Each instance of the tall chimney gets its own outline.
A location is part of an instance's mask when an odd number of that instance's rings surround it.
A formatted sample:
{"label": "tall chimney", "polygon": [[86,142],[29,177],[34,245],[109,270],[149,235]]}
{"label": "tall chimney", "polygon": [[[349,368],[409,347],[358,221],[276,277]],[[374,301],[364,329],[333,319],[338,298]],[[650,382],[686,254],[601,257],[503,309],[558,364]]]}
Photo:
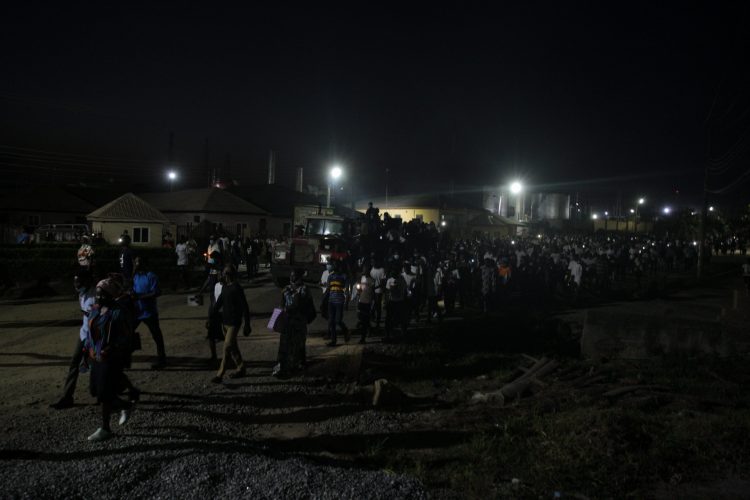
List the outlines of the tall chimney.
{"label": "tall chimney", "polygon": [[304,192],[303,185],[303,168],[297,168],[296,187],[296,191],[300,192]]}
{"label": "tall chimney", "polygon": [[276,161],[275,152],[271,149],[269,154],[268,177],[268,184],[275,184],[275,171]]}

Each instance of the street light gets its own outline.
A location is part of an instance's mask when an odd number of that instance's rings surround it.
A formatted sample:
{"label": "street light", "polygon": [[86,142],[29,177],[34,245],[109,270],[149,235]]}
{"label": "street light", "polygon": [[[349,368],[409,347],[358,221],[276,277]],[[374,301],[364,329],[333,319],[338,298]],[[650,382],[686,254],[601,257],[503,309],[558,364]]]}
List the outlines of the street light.
{"label": "street light", "polygon": [[520,208],[521,202],[521,193],[523,189],[522,185],[519,181],[515,181],[510,184],[510,189],[511,193],[517,195],[516,212],[517,220],[521,222],[521,212]]}
{"label": "street light", "polygon": [[178,175],[176,171],[172,170],[171,170],[167,172],[167,177],[169,181],[170,187],[170,193],[172,190],[174,181],[177,179]]}
{"label": "street light", "polygon": [[327,208],[330,208],[331,192],[332,183],[339,179],[343,172],[340,166],[334,165],[331,169],[329,173],[328,187],[327,192]]}
{"label": "street light", "polygon": [[667,206],[663,208],[663,212],[665,215],[669,215],[671,212],[671,208]]}
{"label": "street light", "polygon": [[639,207],[645,203],[645,198],[641,197],[636,201],[638,202],[635,209],[635,211],[634,232],[637,232],[638,225],[639,211]]}

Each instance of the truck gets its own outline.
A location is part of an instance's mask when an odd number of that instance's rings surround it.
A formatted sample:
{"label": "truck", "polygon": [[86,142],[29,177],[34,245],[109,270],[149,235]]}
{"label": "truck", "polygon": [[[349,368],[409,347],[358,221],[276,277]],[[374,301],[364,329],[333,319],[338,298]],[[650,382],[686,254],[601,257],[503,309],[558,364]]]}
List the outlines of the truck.
{"label": "truck", "polygon": [[282,287],[288,284],[291,270],[301,269],[305,271],[303,280],[310,283],[319,283],[323,270],[336,251],[349,251],[357,226],[357,220],[345,216],[330,214],[306,215],[305,227],[297,232],[286,242],[276,244],[273,249],[270,271],[274,281],[278,286]]}

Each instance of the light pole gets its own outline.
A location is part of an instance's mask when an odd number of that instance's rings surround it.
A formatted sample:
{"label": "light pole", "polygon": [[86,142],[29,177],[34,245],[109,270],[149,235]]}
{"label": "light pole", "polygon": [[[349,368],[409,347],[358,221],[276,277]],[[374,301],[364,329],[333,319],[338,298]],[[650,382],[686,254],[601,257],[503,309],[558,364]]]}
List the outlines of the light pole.
{"label": "light pole", "polygon": [[637,201],[635,212],[634,232],[637,233],[638,222],[639,212],[639,207],[645,203],[645,198],[641,197]]}
{"label": "light pole", "polygon": [[178,176],[176,171],[172,170],[171,170],[167,172],[167,178],[169,179],[170,189],[170,193],[173,189],[173,184],[175,180],[176,180]]}
{"label": "light pole", "polygon": [[521,222],[521,206],[520,208],[521,202],[521,194],[523,187],[521,183],[517,181],[513,181],[510,186],[511,193],[517,195],[516,212],[517,221]]}
{"label": "light pole", "polygon": [[330,208],[331,195],[331,191],[332,183],[336,181],[342,174],[342,169],[337,165],[332,167],[329,173],[328,185],[327,194],[327,199],[326,208]]}

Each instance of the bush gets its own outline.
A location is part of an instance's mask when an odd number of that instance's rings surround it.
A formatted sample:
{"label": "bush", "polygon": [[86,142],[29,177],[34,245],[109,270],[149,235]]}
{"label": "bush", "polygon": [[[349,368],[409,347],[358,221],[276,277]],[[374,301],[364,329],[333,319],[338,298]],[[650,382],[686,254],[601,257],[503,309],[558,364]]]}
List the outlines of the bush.
{"label": "bush", "polygon": [[[15,245],[0,246],[0,278],[7,283],[25,283],[41,281],[49,281],[70,280],[79,268],[76,256],[79,244],[41,244],[27,246]],[[133,248],[134,256],[143,255],[148,256],[150,269],[158,275],[163,282],[167,282],[176,270],[176,255],[173,249],[167,248]],[[110,272],[119,272],[119,246],[95,246],[95,265],[94,270],[96,277],[101,277]]]}

